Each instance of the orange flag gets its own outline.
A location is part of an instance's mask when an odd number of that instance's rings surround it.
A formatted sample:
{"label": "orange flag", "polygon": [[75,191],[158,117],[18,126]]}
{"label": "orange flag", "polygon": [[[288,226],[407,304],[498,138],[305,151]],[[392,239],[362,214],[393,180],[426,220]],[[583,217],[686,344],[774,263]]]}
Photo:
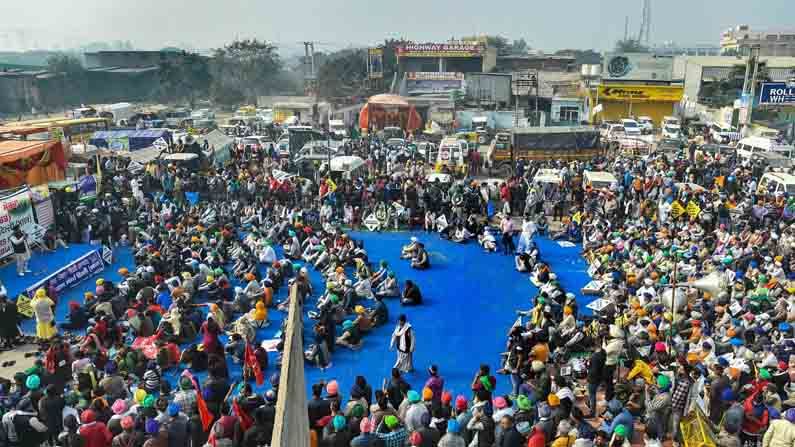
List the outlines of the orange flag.
{"label": "orange flag", "polygon": [[247,342],[245,349],[244,357],[246,366],[250,367],[254,373],[255,378],[257,385],[263,385],[264,381],[264,376],[259,363],[254,352],[251,347]]}
{"label": "orange flag", "polygon": [[215,416],[210,412],[204,399],[201,392],[197,382],[194,376],[187,370],[187,369],[183,371],[182,375],[188,377],[192,382],[194,386],[197,393],[197,404],[199,413],[203,428],[205,432],[209,431],[209,430]]}

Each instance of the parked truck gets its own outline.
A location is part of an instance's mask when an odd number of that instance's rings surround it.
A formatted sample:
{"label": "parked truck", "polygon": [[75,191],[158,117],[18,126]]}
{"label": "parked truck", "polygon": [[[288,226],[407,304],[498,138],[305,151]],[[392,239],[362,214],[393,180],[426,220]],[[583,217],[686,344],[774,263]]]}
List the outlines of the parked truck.
{"label": "parked truck", "polygon": [[493,139],[486,155],[486,165],[490,172],[506,176],[511,175],[517,160],[561,160],[588,159],[603,153],[600,143],[600,134],[597,128],[589,126],[573,126],[571,127],[515,128],[510,132],[500,132]]}

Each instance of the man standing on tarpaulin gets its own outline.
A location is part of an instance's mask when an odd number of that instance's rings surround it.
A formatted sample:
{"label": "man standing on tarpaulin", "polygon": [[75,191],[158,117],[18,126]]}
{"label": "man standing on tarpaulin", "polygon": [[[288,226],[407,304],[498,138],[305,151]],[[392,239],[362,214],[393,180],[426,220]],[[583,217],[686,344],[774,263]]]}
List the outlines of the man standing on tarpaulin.
{"label": "man standing on tarpaulin", "polygon": [[415,349],[415,341],[414,332],[411,324],[407,322],[407,318],[405,314],[401,314],[398,320],[398,324],[393,333],[390,344],[390,349],[397,347],[397,358],[393,367],[403,372],[411,372],[414,370],[413,363],[413,353]]}

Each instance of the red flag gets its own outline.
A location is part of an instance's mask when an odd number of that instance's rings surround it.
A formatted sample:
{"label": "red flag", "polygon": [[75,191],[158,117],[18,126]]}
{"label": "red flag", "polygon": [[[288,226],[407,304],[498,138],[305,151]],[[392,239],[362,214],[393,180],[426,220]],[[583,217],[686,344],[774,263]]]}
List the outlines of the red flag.
{"label": "red flag", "polygon": [[194,376],[186,369],[182,374],[187,377],[191,380],[193,384],[197,394],[197,404],[199,413],[203,428],[205,432],[209,431],[211,425],[213,421],[214,417],[207,406],[206,402],[205,402],[197,382]]}
{"label": "red flag", "polygon": [[259,363],[255,354],[247,342],[245,349],[245,354],[244,354],[246,366],[250,367],[254,373],[257,385],[263,385],[264,381],[264,376]]}
{"label": "red flag", "polygon": [[237,397],[233,401],[233,408],[239,420],[241,429],[245,432],[249,428],[254,424],[253,420],[250,415],[249,415],[239,406]]}

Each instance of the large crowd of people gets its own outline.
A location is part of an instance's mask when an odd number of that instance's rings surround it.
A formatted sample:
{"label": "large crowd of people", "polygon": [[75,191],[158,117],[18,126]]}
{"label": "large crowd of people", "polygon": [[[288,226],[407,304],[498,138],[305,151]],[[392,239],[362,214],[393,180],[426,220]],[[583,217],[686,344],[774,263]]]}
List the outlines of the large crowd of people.
{"label": "large crowd of people", "polygon": [[[288,310],[291,299],[299,299],[312,318],[304,352],[308,368],[330,369],[336,349],[359,349],[373,327],[394,326],[390,342],[397,355],[388,383],[377,390],[360,375],[346,394],[336,381],[312,384],[307,423],[314,446],[622,447],[685,442],[684,424],[698,423],[713,435],[708,441],[724,447],[795,446],[795,388],[790,379],[795,314],[794,197],[757,187],[763,168],[742,165],[734,157],[697,158],[693,156],[628,158],[614,154],[587,161],[517,162],[512,177],[503,181],[427,181],[421,162],[399,166],[388,159],[388,151],[375,139],[346,143],[345,151],[367,160],[367,176],[351,178],[319,174],[315,179],[274,175],[273,168],[292,168],[271,149],[238,147],[224,166],[203,159],[201,171],[155,162],[132,174],[122,159],[103,159],[101,192],[93,207],[67,206],[57,214],[57,225],[50,238],[60,244],[96,241],[131,250],[136,264],[119,270],[120,281],[100,278],[82,300],[68,300],[69,316],[62,322],[55,319],[55,290],[40,288],[31,301],[42,355],[32,367],[0,385],[2,446],[164,447],[168,446],[257,447],[270,445],[279,385],[278,369],[283,341],[271,353],[257,341],[256,330],[270,325],[269,312]],[[398,279],[387,262],[370,260],[365,246],[341,228],[358,228],[370,214],[382,215],[398,228],[435,233],[453,243],[480,244],[484,250],[515,257],[515,267],[539,288],[514,325],[506,324],[506,348],[476,370],[469,391],[455,396],[445,388],[444,371],[431,365],[423,389],[413,389],[402,374],[414,371],[415,338],[409,314],[390,315],[384,300],[395,299],[405,306],[423,305],[422,278],[434,266],[418,238],[409,239],[401,254],[417,277]],[[604,303],[590,315],[550,269],[533,240],[538,235],[581,244],[595,288]],[[8,347],[18,340],[14,307],[0,299],[1,340]],[[581,181],[585,170],[612,172],[618,181],[602,190]],[[555,185],[532,182],[539,168],[559,168],[562,182]],[[26,273],[29,248],[20,234],[14,238],[20,276]],[[242,377],[230,377],[229,364],[242,364]],[[270,386],[262,396],[253,389],[267,380]],[[279,299],[288,287],[295,287],[293,298]],[[312,275],[323,277],[321,290],[310,280]],[[207,371],[207,378],[200,384],[193,374]]]}

